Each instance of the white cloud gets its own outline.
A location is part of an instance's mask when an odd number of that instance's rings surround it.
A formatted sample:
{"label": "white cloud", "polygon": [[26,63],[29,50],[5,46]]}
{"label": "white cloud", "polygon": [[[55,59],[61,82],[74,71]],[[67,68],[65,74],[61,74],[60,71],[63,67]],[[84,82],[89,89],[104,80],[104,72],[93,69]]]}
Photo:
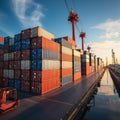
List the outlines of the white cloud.
{"label": "white cloud", "polygon": [[115,52],[116,58],[117,58],[119,63],[120,63],[120,41],[111,41],[105,40],[107,41],[97,42],[89,43],[87,44],[91,46],[91,50],[94,51],[95,55],[98,57],[104,58],[103,59],[105,63],[106,60],[106,56],[108,59],[109,63],[111,63],[112,59],[112,54],[111,52],[112,48]]}
{"label": "white cloud", "polygon": [[14,11],[16,15],[20,21],[24,28],[25,27],[29,27],[42,26],[41,19],[43,16],[44,18],[44,14],[42,12],[42,7],[39,3],[38,5],[34,0],[13,0],[13,3]]}
{"label": "white cloud", "polygon": [[120,31],[119,33],[120,29],[120,19],[116,20],[114,20],[108,19],[108,20],[104,22],[99,24],[92,27],[90,28],[95,29],[101,30],[105,33],[99,37],[101,38],[108,39],[112,39],[120,37]]}

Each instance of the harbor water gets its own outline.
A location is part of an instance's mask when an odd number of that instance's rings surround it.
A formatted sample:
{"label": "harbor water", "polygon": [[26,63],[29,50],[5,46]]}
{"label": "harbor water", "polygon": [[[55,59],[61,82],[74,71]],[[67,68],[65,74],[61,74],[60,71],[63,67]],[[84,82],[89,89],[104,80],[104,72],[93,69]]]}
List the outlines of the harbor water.
{"label": "harbor water", "polygon": [[120,120],[120,99],[115,87],[112,79],[110,75],[109,70],[106,70],[106,71],[102,78],[100,83],[100,87],[98,87],[98,91],[97,96],[96,94],[94,98],[91,102],[92,107],[90,109],[86,114],[84,119],[87,120],[97,120],[95,119],[100,120]]}

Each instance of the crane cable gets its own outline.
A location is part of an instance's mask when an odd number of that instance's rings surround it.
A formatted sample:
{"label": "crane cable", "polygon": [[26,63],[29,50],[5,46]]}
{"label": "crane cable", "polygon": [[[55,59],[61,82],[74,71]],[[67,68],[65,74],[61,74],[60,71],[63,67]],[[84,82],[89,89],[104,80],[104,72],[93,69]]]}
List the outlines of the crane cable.
{"label": "crane cable", "polygon": [[69,13],[70,10],[69,7],[67,0],[64,0],[65,2],[66,7]]}

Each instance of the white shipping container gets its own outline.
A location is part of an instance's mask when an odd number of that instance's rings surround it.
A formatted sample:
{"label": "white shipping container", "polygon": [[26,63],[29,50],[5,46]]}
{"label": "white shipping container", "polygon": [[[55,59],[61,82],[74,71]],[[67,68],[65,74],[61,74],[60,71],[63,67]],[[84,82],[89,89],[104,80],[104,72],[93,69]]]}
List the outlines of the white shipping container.
{"label": "white shipping container", "polygon": [[73,50],[73,55],[79,57],[80,57],[80,52],[75,50]]}
{"label": "white shipping container", "polygon": [[72,62],[62,61],[60,62],[62,62],[62,66],[60,67],[65,68],[72,68]]}
{"label": "white shipping container", "polygon": [[7,69],[3,69],[3,76],[4,78],[8,78],[9,76],[9,70]]}
{"label": "white shipping container", "polygon": [[61,45],[62,49],[62,53],[69,55],[73,56],[72,55],[72,49],[62,46]]}
{"label": "white shipping container", "polygon": [[39,26],[38,27],[32,28],[31,31],[31,37],[35,37],[40,36],[38,37],[43,36],[49,39],[54,39],[55,37],[56,36],[51,33],[45,30]]}
{"label": "white shipping container", "polygon": [[8,53],[8,60],[13,60],[14,58],[14,53],[12,52],[10,53]]}
{"label": "white shipping container", "polygon": [[5,53],[4,56],[4,61],[8,61],[8,53]]}
{"label": "white shipping container", "polygon": [[8,78],[13,79],[14,77],[14,70],[9,70],[9,71],[8,75],[9,73]]}
{"label": "white shipping container", "polygon": [[42,70],[49,70],[60,69],[60,61],[50,60],[42,60]]}
{"label": "white shipping container", "polygon": [[22,70],[26,70],[30,69],[30,60],[21,60],[21,68]]}

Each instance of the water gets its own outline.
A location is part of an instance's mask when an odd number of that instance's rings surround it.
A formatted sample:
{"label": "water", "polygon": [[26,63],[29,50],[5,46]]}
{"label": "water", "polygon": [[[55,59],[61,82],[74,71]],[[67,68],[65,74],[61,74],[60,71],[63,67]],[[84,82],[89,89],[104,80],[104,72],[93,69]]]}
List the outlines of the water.
{"label": "water", "polygon": [[108,70],[107,69],[102,79],[101,80],[101,84],[99,88],[98,87],[98,92],[94,99],[94,102],[93,107],[91,107],[89,111],[86,113],[85,120],[120,120],[120,99],[118,94],[116,90],[111,77]]}

